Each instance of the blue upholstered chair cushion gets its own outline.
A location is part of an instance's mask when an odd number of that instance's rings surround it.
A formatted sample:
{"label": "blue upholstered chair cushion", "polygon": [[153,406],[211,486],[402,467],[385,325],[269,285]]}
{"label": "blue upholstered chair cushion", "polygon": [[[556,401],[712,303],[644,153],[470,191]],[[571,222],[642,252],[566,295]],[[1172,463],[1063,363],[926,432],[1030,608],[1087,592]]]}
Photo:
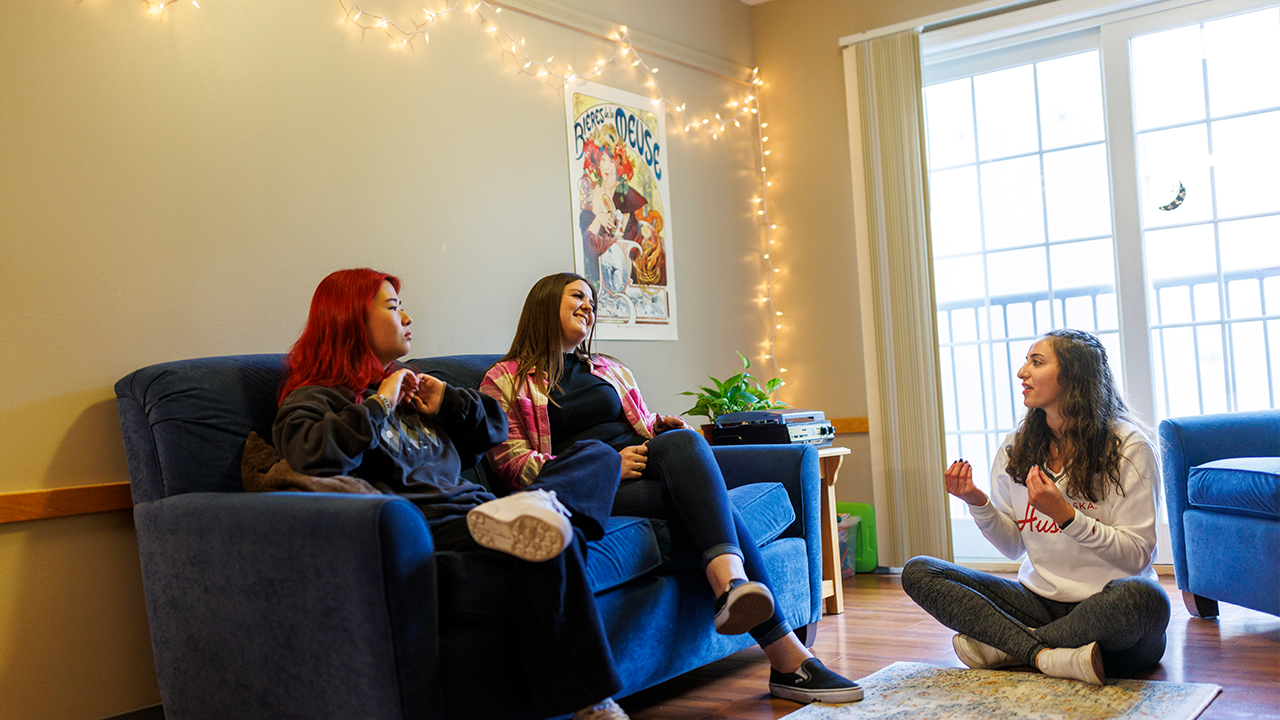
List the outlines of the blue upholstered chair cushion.
{"label": "blue upholstered chair cushion", "polygon": [[[660,566],[665,559],[679,567],[696,567],[701,563],[687,540],[673,540],[667,523],[636,518],[619,517],[611,519],[604,537],[588,544],[587,571],[593,591],[599,593],[646,574]],[[729,490],[729,500],[741,515],[757,546],[763,546],[778,537],[794,520],[794,511],[782,483],[754,483]]]}
{"label": "blue upholstered chair cushion", "polygon": [[1191,468],[1188,475],[1188,501],[1190,506],[1201,509],[1273,520],[1280,518],[1280,457],[1246,457],[1217,460]]}

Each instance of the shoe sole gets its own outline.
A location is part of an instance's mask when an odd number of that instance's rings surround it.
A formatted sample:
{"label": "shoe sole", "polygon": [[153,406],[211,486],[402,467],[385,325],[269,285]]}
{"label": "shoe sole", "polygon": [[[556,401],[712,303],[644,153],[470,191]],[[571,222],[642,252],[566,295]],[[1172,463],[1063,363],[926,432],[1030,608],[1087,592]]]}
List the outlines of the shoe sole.
{"label": "shoe sole", "polygon": [[485,513],[472,511],[467,514],[467,524],[471,535],[481,546],[511,555],[530,562],[543,562],[560,555],[567,546],[567,534],[563,528],[531,516],[521,516],[511,521],[503,521]]}
{"label": "shoe sole", "polygon": [[716,631],[720,634],[731,635],[743,634],[768,619],[774,613],[774,604],[771,595],[757,587],[748,590],[731,597],[715,618]]}
{"label": "shoe sole", "polygon": [[1085,682],[1098,686],[1103,686],[1106,684],[1105,677],[1105,670],[1102,663],[1101,652],[1100,646],[1095,642],[1090,656],[1091,667],[1094,675],[1094,678],[1087,678]]}
{"label": "shoe sole", "polygon": [[803,689],[770,683],[769,687],[771,695],[803,704],[818,702],[834,704],[860,701],[865,697],[861,688],[845,688],[825,690],[815,690]]}

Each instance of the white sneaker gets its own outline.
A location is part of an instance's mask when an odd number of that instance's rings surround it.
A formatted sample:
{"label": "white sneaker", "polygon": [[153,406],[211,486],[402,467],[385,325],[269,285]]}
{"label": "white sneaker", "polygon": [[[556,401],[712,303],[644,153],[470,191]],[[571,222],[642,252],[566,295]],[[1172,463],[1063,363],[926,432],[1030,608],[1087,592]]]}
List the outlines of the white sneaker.
{"label": "white sneaker", "polygon": [[607,698],[601,702],[575,712],[572,720],[629,720],[629,715],[611,698]]}
{"label": "white sneaker", "polygon": [[957,633],[953,638],[953,648],[958,658],[967,666],[972,669],[993,669],[1024,664],[1021,660],[1000,650],[962,634]]}
{"label": "white sneaker", "polygon": [[1079,648],[1052,648],[1041,651],[1035,658],[1036,667],[1044,674],[1052,677],[1077,680],[1098,686],[1105,685],[1105,681],[1100,648],[1095,641]]}
{"label": "white sneaker", "polygon": [[558,556],[572,541],[574,534],[568,518],[571,514],[557,499],[554,491],[532,490],[517,492],[485,503],[470,510],[467,515],[468,527],[471,535],[480,545],[533,562],[542,562]]}

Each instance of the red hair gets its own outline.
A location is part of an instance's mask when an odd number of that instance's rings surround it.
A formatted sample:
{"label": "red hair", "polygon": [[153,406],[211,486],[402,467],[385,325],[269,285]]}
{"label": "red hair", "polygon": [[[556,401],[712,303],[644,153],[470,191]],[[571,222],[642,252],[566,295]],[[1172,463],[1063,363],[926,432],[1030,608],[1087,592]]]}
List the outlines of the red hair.
{"label": "red hair", "polygon": [[385,370],[370,348],[367,332],[367,312],[385,281],[399,293],[400,281],[395,276],[367,268],[336,270],[321,281],[314,293],[306,325],[286,357],[285,374],[279,397],[280,403],[295,389],[307,385],[344,387],[356,395],[385,376]]}

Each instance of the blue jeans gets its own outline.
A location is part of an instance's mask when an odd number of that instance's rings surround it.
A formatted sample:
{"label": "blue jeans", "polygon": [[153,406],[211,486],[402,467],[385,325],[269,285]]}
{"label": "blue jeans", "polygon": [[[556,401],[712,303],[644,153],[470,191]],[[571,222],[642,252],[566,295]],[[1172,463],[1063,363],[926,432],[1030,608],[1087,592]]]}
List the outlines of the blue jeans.
{"label": "blue jeans", "polygon": [[1097,641],[1101,649],[1104,667],[1108,675],[1134,673],[1157,665],[1165,650],[1165,632],[1171,615],[1168,597],[1157,583],[1139,576],[1111,580],[1102,590],[1080,602],[1061,602],[1041,597],[1016,581],[1004,579],[925,555],[910,560],[902,570],[902,588],[916,603],[945,626],[1020,659],[1033,667],[1036,654],[1046,648],[1076,648]]}
{"label": "blue jeans", "polygon": [[[769,585],[764,561],[741,516],[729,501],[724,479],[710,447],[701,435],[691,430],[670,430],[648,441],[647,467],[643,477],[621,481],[613,501],[612,514],[665,520],[685,529],[700,555],[703,570],[714,557],[732,553],[742,558],[747,578]],[[749,631],[762,648],[789,634],[791,630],[775,606],[774,615]]]}
{"label": "blue jeans", "polygon": [[[439,562],[457,565],[456,577],[496,575],[509,577],[515,592],[509,601],[519,662],[508,662],[508,673],[522,673],[535,705],[542,714],[552,716],[577,710],[616,694],[622,687],[585,568],[588,533],[599,530],[600,520],[583,517],[575,527],[574,540],[563,553],[545,562],[530,562],[479,546],[471,536],[463,515],[442,518],[430,524]],[[589,486],[612,488],[620,474],[619,454],[601,442],[580,443],[544,466],[537,486],[555,490],[566,506],[594,507],[599,502],[584,495]]]}

